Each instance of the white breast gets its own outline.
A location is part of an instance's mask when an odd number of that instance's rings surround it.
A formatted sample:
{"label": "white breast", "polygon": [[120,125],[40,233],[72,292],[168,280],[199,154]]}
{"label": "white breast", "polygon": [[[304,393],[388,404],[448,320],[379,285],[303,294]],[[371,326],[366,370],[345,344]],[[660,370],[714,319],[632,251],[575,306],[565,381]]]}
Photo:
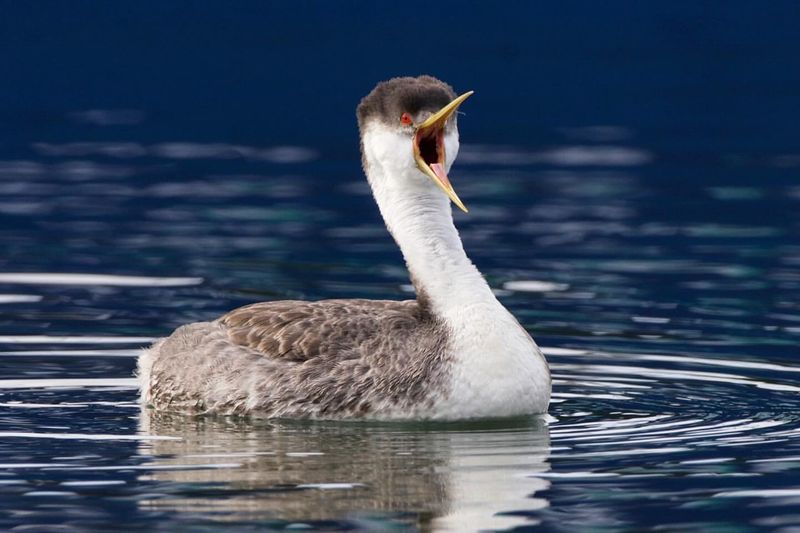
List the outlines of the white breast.
{"label": "white breast", "polygon": [[451,327],[453,336],[451,346],[453,360],[452,379],[450,394],[436,405],[434,417],[445,419],[513,416],[547,412],[551,383],[548,367],[536,344],[508,311],[499,302],[473,305],[455,312],[447,321]]}

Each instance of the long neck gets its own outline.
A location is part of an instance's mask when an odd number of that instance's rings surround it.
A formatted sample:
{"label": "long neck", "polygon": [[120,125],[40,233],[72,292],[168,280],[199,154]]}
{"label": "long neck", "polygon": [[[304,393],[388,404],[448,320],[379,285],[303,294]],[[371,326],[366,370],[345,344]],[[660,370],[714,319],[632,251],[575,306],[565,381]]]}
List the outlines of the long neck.
{"label": "long neck", "polygon": [[[430,305],[432,311],[438,314],[450,314],[473,304],[490,303],[499,305],[484,278],[467,256],[453,221],[449,200],[433,183],[405,181],[405,176],[392,176],[393,180],[375,179],[371,175],[375,197],[387,226],[401,250],[410,272],[419,300]],[[406,186],[385,186],[389,183],[405,183]],[[371,172],[382,172],[382,169],[371,168]]]}

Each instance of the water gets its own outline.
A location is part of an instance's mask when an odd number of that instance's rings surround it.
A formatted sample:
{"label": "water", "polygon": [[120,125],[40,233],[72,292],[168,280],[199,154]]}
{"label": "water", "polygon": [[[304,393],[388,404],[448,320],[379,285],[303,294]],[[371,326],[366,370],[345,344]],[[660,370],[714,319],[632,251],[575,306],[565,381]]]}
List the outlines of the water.
{"label": "water", "polygon": [[[173,1],[122,9],[74,2],[36,10],[19,3],[3,7],[0,65],[7,79],[0,91],[0,511],[0,529],[77,531],[126,527],[161,530],[270,529],[497,529],[639,531],[796,531],[800,526],[800,197],[795,23],[794,4],[703,6],[535,7],[425,7],[443,39],[434,46],[403,37],[417,26],[404,12],[364,7],[356,23],[350,13],[309,3],[304,13],[285,6],[203,4],[190,10]],[[467,249],[499,296],[543,347],[554,373],[551,417],[452,424],[320,423],[156,416],[139,411],[132,374],[138,349],[181,324],[209,318],[252,301],[291,298],[408,298],[411,290],[398,252],[381,224],[359,167],[353,112],[356,102],[376,81],[398,73],[434,72],[461,90],[476,89],[461,121],[463,150],[450,178],[471,213],[455,215]],[[361,41],[381,36],[385,46],[365,49]]]}

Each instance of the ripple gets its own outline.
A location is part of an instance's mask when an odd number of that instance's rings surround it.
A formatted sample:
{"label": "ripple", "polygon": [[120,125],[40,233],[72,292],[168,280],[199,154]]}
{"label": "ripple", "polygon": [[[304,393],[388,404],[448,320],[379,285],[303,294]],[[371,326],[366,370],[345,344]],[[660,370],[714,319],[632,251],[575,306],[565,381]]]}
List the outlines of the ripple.
{"label": "ripple", "polygon": [[746,490],[722,492],[714,494],[713,497],[718,498],[744,498],[748,497],[767,498],[794,496],[800,496],[800,488],[794,489],[775,489],[753,490]]}
{"label": "ripple", "polygon": [[136,142],[73,142],[61,144],[37,142],[32,145],[35,151],[44,156],[51,157],[83,157],[100,155],[108,157],[125,159],[149,156],[171,159],[244,159],[265,161],[283,164],[301,163],[311,161],[318,157],[317,151],[306,147],[291,146],[257,147],[219,143],[167,142],[146,146]]}
{"label": "ripple", "polygon": [[[236,469],[245,466],[241,463],[228,462],[226,463],[181,464],[158,465],[156,464],[134,465],[121,465],[105,466],[85,467],[81,466],[75,467],[68,467],[63,466],[54,467],[62,470],[81,471],[129,471],[187,471],[229,469]],[[148,440],[158,441],[179,440],[182,439],[157,438]]]}
{"label": "ripple", "polygon": [[108,434],[66,433],[44,433],[22,432],[6,432],[0,431],[0,438],[50,439],[65,440],[89,440],[112,441],[144,441],[167,440],[181,440],[177,437],[146,435],[130,435]]}
{"label": "ripple", "polygon": [[336,490],[347,490],[366,487],[366,485],[357,483],[314,483],[310,484],[303,484],[297,485],[297,488],[302,489]]}
{"label": "ripple", "polygon": [[0,337],[0,343],[17,344],[149,344],[156,340],[156,337],[114,336],[58,336],[36,335],[5,335]]}
{"label": "ripple", "polygon": [[32,303],[41,301],[43,297],[39,295],[8,294],[0,294],[0,304],[15,303]]}
{"label": "ripple", "polygon": [[198,285],[203,283],[203,278],[195,277],[156,277],[70,273],[0,273],[0,283],[32,284],[37,285],[93,285],[131,287],[173,287]]}
{"label": "ripple", "polygon": [[564,291],[570,289],[568,284],[534,280],[520,280],[518,281],[508,281],[503,284],[503,289],[518,292],[545,292]]}
{"label": "ripple", "polygon": [[138,382],[136,378],[64,378],[62,379],[6,379],[0,380],[0,390],[9,389],[61,388],[69,389],[88,388],[122,387],[127,388],[138,388]]}
{"label": "ripple", "polygon": [[38,350],[16,351],[0,351],[0,357],[79,357],[83,358],[88,357],[126,357],[124,358],[136,357],[141,353],[141,349],[94,350],[65,350]]}
{"label": "ripple", "polygon": [[121,485],[125,485],[127,481],[121,480],[93,480],[89,481],[65,481],[60,483],[60,485],[70,487],[99,487]]}
{"label": "ripple", "polygon": [[29,497],[76,497],[79,495],[75,492],[67,491],[31,491],[22,494],[22,496]]}
{"label": "ripple", "polygon": [[649,163],[652,159],[653,155],[644,150],[626,146],[575,145],[558,147],[540,152],[517,147],[468,144],[462,146],[459,152],[458,164],[471,165],[488,165],[517,166],[543,164],[568,167],[575,166],[606,166],[617,167],[639,166]]}
{"label": "ripple", "polygon": [[[669,380],[683,380],[724,383],[733,383],[752,386],[768,390],[800,392],[799,386],[762,381],[751,377],[725,373],[720,373],[671,369],[660,369],[636,366],[606,365],[585,365],[580,367],[582,371],[595,373],[606,376],[618,374],[640,376],[650,378],[654,381]],[[564,366],[556,365],[555,369],[564,369]]]}
{"label": "ripple", "polygon": [[[554,350],[546,348],[554,378],[556,403],[552,413],[560,420],[550,428],[554,444],[568,446],[572,451],[561,453],[557,457],[573,459],[648,453],[670,454],[695,451],[712,446],[718,448],[759,445],[770,442],[779,442],[800,431],[800,392],[793,375],[800,371],[800,367],[752,361],[669,355],[595,352],[579,350]],[[749,373],[720,372],[692,369],[692,366],[718,366]],[[686,462],[680,464],[713,464],[730,461],[725,456]],[[614,390],[614,395],[596,394],[597,389]],[[757,394],[754,390],[767,391],[770,401]],[[669,364],[667,368],[655,365]]]}

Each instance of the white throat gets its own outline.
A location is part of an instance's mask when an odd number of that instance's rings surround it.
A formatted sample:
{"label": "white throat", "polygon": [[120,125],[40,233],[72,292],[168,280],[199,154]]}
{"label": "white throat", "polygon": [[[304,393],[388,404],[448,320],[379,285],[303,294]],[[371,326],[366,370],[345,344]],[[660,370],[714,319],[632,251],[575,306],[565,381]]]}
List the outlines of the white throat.
{"label": "white throat", "polygon": [[[467,257],[453,222],[449,199],[430,179],[417,169],[412,157],[411,139],[379,124],[371,124],[363,134],[365,166],[374,195],[386,224],[402,251],[420,299],[426,298],[433,314],[446,324],[450,335],[448,351],[453,360],[450,391],[436,403],[430,416],[443,419],[517,415],[546,412],[550,394],[550,378],[546,363],[534,342],[512,315],[496,299],[482,275]],[[445,137],[446,167],[448,171],[458,151],[458,135],[454,132]]]}
{"label": "white throat", "polygon": [[[442,317],[472,304],[489,303],[500,306],[482,275],[467,257],[457,230],[454,225],[450,200],[430,179],[418,170],[411,157],[411,140],[400,134],[376,124],[364,133],[365,159],[369,181],[381,213],[388,228],[401,250],[419,296],[427,297],[434,311]],[[448,171],[458,151],[458,135],[454,133],[445,137],[446,167]]]}

